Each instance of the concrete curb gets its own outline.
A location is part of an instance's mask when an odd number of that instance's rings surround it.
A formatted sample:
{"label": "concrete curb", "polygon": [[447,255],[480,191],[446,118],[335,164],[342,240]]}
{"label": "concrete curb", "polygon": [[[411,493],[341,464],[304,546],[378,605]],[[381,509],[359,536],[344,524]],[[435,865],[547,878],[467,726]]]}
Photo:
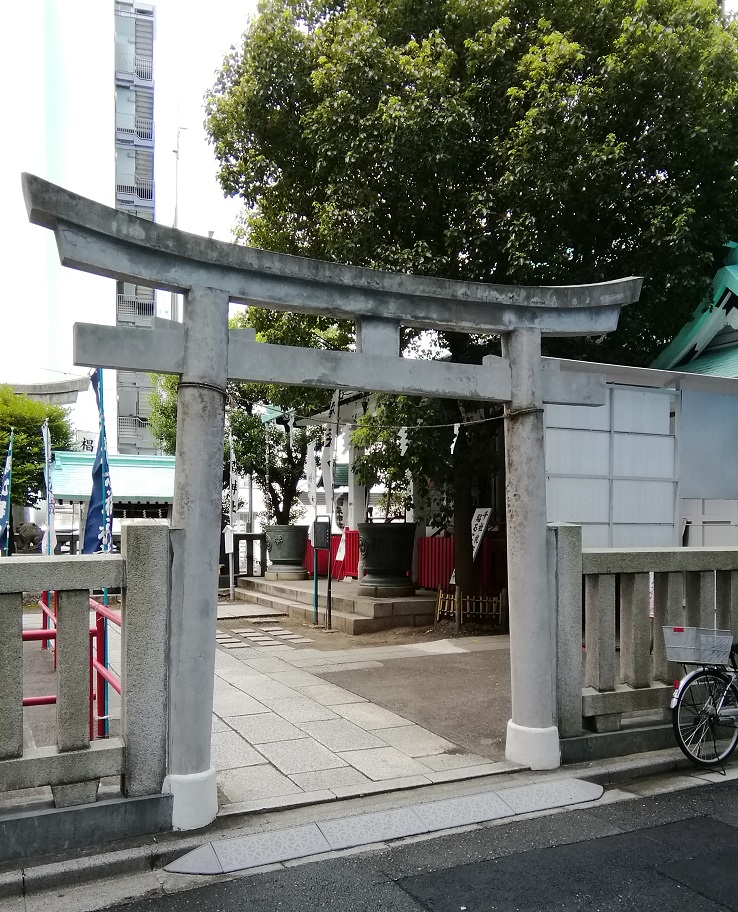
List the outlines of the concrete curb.
{"label": "concrete curb", "polygon": [[[20,868],[5,864],[0,870],[0,899],[11,898],[79,885],[93,881],[129,874],[155,872],[189,851],[238,829],[240,821],[255,832],[263,832],[288,814],[305,813],[316,805],[255,814],[229,815],[197,833],[168,833],[154,838],[142,845],[139,839],[97,854],[66,854]],[[693,765],[675,749],[653,755],[643,754],[622,758],[564,766],[550,773],[534,774],[522,768],[516,773],[506,772],[513,777],[522,774],[542,781],[569,776],[608,787],[618,786],[626,782],[686,769],[694,769]],[[480,778],[410,790],[417,802],[419,791],[427,790],[435,792],[455,786],[468,795],[471,788],[481,792],[501,776],[493,775]],[[322,808],[338,811],[364,802],[363,798],[352,798],[317,805]],[[389,792],[370,796],[373,801],[397,803],[398,795],[409,797],[406,792]],[[210,879],[203,877],[200,882],[204,885]],[[503,827],[508,820],[498,821]]]}

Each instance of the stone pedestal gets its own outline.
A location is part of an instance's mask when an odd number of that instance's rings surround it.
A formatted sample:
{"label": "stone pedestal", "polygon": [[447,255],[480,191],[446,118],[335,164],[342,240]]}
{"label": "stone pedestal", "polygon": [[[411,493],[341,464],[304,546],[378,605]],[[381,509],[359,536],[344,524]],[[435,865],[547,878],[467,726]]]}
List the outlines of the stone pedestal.
{"label": "stone pedestal", "polygon": [[270,565],[265,575],[267,580],[303,580],[308,578],[308,572],[303,563],[306,551],[309,527],[305,526],[281,525],[269,525],[264,528],[266,539],[266,544]]}
{"label": "stone pedestal", "polygon": [[414,594],[415,588],[409,575],[411,570],[415,538],[415,523],[358,523],[360,553],[364,565],[365,575],[359,581],[358,594],[362,596],[383,597],[396,597]]}

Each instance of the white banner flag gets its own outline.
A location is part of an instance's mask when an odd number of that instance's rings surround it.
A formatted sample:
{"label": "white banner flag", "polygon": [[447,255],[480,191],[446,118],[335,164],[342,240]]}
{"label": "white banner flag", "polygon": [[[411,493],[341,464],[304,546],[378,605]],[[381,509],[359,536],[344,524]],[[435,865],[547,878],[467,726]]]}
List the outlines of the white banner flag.
{"label": "white banner flag", "polygon": [[46,485],[47,513],[47,527],[42,540],[42,554],[51,555],[55,552],[57,541],[55,530],[55,502],[53,492],[50,469],[51,465],[51,444],[48,423],[48,418],[41,427],[41,431],[44,447],[44,476]]}
{"label": "white banner flag", "polygon": [[311,505],[315,507],[317,503],[317,465],[318,453],[320,448],[320,444],[316,443],[308,447],[307,470],[308,497]]}

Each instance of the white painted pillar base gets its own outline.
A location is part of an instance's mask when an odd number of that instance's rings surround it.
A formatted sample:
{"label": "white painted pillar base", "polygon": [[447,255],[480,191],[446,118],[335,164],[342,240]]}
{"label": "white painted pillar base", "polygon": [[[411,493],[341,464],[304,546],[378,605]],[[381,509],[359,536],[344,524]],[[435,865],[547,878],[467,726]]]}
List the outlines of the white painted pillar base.
{"label": "white painted pillar base", "polygon": [[192,774],[170,774],[165,778],[163,792],[173,794],[173,814],[172,825],[175,830],[191,830],[201,828],[211,823],[216,817],[218,808],[216,770],[212,767],[206,771]]}
{"label": "white painted pillar base", "polygon": [[507,726],[506,749],[505,755],[508,760],[528,767],[533,770],[545,770],[558,768],[561,763],[559,737],[557,727],[537,728],[526,727],[509,720]]}

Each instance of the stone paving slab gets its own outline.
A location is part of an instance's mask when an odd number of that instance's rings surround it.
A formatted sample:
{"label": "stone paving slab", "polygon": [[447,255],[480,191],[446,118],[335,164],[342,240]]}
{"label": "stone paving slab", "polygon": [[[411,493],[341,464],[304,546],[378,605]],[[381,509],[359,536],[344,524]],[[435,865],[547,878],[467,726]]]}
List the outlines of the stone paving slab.
{"label": "stone paving slab", "polygon": [[346,766],[323,771],[317,771],[291,775],[290,778],[306,791],[328,789],[334,794],[340,789],[349,787],[354,788],[363,787],[361,788],[371,787],[372,781],[352,767]]}
{"label": "stone paving slab", "polygon": [[328,708],[316,702],[300,696],[289,699],[283,699],[275,700],[270,707],[275,712],[290,722],[297,723],[328,720],[337,718],[336,714]]}
{"label": "stone paving slab", "polygon": [[440,754],[456,747],[453,743],[430,732],[415,724],[410,724],[399,727],[386,728],[381,731],[381,737],[389,744],[411,757],[416,757],[434,754]]}
{"label": "stone paving slab", "polygon": [[333,752],[311,738],[275,742],[261,745],[260,750],[269,761],[282,772],[286,774],[320,771],[345,766],[346,762]]}
{"label": "stone paving slab", "polygon": [[288,777],[265,761],[263,765],[219,772],[217,778],[219,790],[223,793],[230,803],[261,801],[284,796],[289,796],[302,793],[302,789]]}
{"label": "stone paving slab", "polygon": [[431,772],[428,768],[405,754],[391,747],[345,751],[338,752],[340,757],[373,780],[395,779],[401,777],[421,775]]}
{"label": "stone paving slab", "polygon": [[408,720],[379,706],[366,701],[362,703],[355,702],[335,706],[335,711],[343,717],[367,730],[374,731],[389,728],[405,726],[410,724]]}
{"label": "stone paving slab", "polygon": [[212,762],[217,770],[228,770],[256,765],[264,763],[264,757],[253,748],[238,734],[231,730],[221,731],[212,734]]}
{"label": "stone paving slab", "polygon": [[271,711],[263,714],[237,717],[230,720],[230,724],[251,744],[258,745],[279,741],[305,738],[305,732]]}
{"label": "stone paving slab", "polygon": [[[335,685],[321,682],[321,683],[309,686],[300,686],[296,688],[304,696],[322,705],[330,707],[342,706],[348,704],[367,703],[366,699],[343,689]],[[334,710],[342,715],[345,715],[339,710]]]}
{"label": "stone paving slab", "polygon": [[341,751],[383,747],[387,744],[372,734],[345,720],[320,721],[301,723],[299,727],[308,735],[332,751]]}

